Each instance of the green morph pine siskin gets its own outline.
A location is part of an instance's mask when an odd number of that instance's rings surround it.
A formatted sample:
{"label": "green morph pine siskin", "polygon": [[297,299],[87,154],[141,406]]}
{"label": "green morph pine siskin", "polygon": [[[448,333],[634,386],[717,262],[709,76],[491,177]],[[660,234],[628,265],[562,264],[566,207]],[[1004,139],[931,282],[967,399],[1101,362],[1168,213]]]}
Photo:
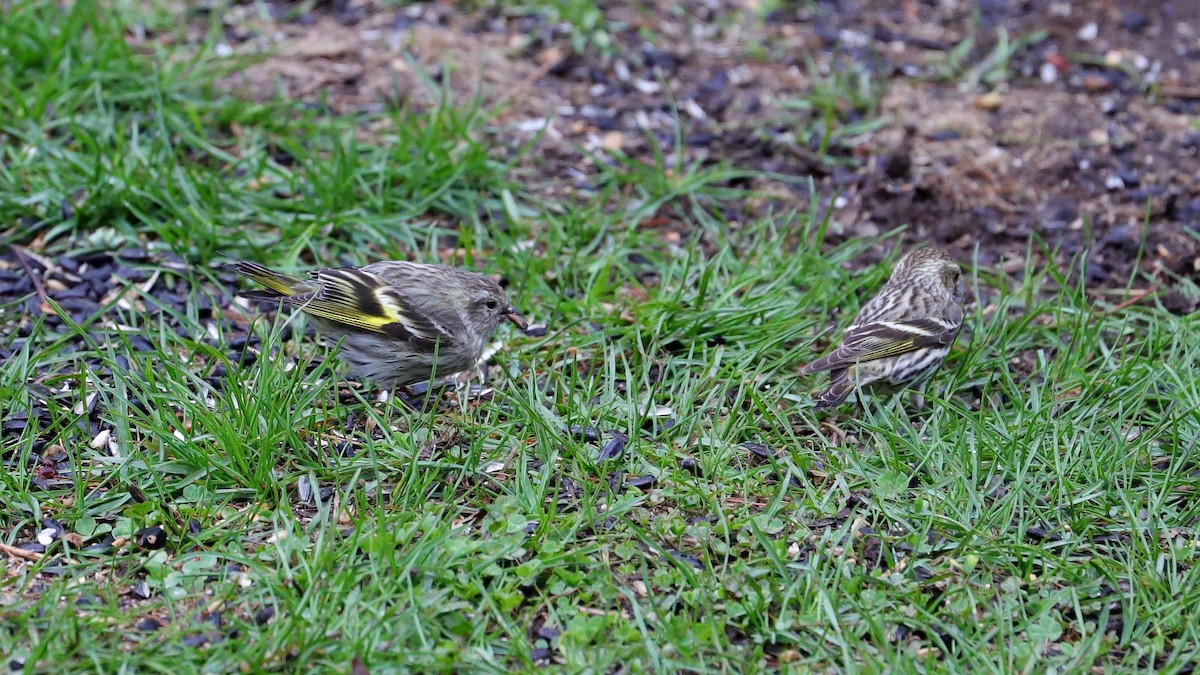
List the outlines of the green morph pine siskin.
{"label": "green morph pine siskin", "polygon": [[317,319],[318,328],[335,339],[342,339],[340,356],[356,375],[387,387],[408,385],[467,370],[477,365],[485,347],[501,320],[506,318],[524,331],[528,325],[524,317],[514,309],[498,283],[481,274],[444,265],[414,263],[403,261],[383,261],[356,268],[319,269],[309,272],[307,280],[280,273],[254,263],[235,261],[238,273],[262,285],[265,289],[239,292],[240,297],[278,302],[302,310]]}
{"label": "green morph pine siskin", "polygon": [[961,269],[945,252],[935,248],[923,247],[911,251],[898,262],[889,280],[863,307],[849,327],[841,344],[828,354],[804,367],[801,374],[831,371],[830,385],[814,397],[818,408],[834,407],[843,403],[854,389],[874,384],[882,384],[898,387],[921,384],[940,367],[962,327],[963,311],[955,299]]}

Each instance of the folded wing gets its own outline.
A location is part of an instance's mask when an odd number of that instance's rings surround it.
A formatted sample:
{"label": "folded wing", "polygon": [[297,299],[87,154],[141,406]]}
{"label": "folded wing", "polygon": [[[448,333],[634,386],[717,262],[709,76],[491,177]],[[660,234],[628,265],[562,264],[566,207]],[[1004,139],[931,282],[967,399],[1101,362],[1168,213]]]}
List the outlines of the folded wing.
{"label": "folded wing", "polygon": [[318,288],[314,292],[290,296],[285,301],[300,308],[312,315],[349,328],[385,334],[400,340],[405,340],[428,351],[433,351],[444,334],[432,321],[406,303],[398,292],[377,275],[357,269],[339,268],[311,272]]}
{"label": "folded wing", "polygon": [[894,321],[875,321],[850,327],[842,344],[829,354],[805,366],[801,372],[805,374],[848,367],[857,363],[896,356],[929,347],[945,347],[953,342],[962,324],[962,311],[956,307],[952,307],[946,318],[923,318]]}

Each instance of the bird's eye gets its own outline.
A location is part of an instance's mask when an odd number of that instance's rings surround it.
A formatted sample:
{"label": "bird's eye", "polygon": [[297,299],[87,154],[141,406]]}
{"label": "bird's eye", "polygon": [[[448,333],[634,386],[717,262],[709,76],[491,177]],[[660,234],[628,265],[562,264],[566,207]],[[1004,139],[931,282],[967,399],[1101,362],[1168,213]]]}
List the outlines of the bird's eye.
{"label": "bird's eye", "polygon": [[490,310],[494,310],[500,305],[495,299],[490,299],[485,302],[485,307]]}

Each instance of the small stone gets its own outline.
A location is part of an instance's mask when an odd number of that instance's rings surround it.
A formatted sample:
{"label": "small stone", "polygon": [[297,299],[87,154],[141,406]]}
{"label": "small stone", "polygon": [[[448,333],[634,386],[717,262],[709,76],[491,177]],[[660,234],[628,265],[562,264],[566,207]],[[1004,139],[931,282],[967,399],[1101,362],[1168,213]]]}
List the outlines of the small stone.
{"label": "small stone", "polygon": [[1059,71],[1054,64],[1047,62],[1043,62],[1039,69],[1039,76],[1043,83],[1050,84],[1054,83],[1057,79]]}
{"label": "small stone", "polygon": [[984,94],[976,98],[974,102],[975,107],[981,110],[990,112],[998,110],[1001,107],[1003,100],[1002,96],[998,92],[992,91]]}
{"label": "small stone", "polygon": [[1077,34],[1077,37],[1084,42],[1089,42],[1095,39],[1098,35],[1098,24],[1095,22],[1089,22],[1080,28]]}
{"label": "small stone", "polygon": [[623,146],[624,141],[623,134],[619,131],[610,131],[603,134],[601,141],[601,146],[610,151],[620,150]]}
{"label": "small stone", "polygon": [[1109,175],[1105,180],[1105,188],[1112,191],[1122,190],[1126,187],[1125,183],[1119,176],[1115,175]]}

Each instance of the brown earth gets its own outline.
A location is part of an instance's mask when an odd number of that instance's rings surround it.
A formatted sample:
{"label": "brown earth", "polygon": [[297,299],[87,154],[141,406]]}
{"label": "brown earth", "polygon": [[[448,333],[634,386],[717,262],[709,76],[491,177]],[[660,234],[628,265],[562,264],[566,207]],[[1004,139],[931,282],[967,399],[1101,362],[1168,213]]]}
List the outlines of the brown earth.
{"label": "brown earth", "polygon": [[[681,137],[685,161],[769,171],[782,178],[750,180],[778,205],[807,208],[807,177],[813,178],[821,207],[832,210],[829,241],[876,235],[904,225],[908,240],[934,242],[980,264],[1016,271],[1033,235],[1061,265],[1085,252],[1088,286],[1120,288],[1137,272],[1137,288],[1161,287],[1158,297],[1172,312],[1196,310],[1195,282],[1200,272],[1200,0],[1154,3],[1105,1],[855,2],[782,3],[775,11],[763,11],[757,2],[601,3],[609,30],[582,34],[539,13],[487,8],[472,13],[443,2],[402,6],[341,0],[299,15],[291,5],[270,5],[273,18],[265,21],[252,5],[237,6],[226,17],[226,46],[232,53],[270,55],[224,83],[257,97],[283,95],[321,102],[337,113],[378,110],[395,102],[422,108],[439,104],[436,84],[447,83],[457,105],[476,95],[503,109],[489,129],[489,143],[512,149],[542,134],[524,165],[526,184],[541,185],[549,198],[590,190],[596,162],[618,154],[649,162],[653,143],[669,148]],[[727,208],[730,219],[762,214],[762,199]],[[688,229],[684,212],[668,210],[656,217],[676,231]],[[822,153],[826,124],[821,101],[827,101],[834,131]],[[205,23],[196,17],[196,39]]]}

